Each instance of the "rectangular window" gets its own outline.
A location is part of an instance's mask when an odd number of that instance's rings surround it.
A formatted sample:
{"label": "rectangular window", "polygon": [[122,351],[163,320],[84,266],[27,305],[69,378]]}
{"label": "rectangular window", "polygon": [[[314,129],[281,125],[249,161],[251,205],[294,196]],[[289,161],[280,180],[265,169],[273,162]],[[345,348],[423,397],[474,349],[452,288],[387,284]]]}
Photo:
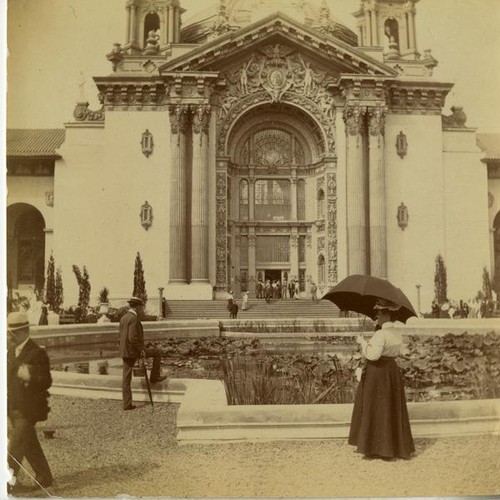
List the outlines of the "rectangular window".
{"label": "rectangular window", "polygon": [[255,182],[255,216],[256,220],[268,220],[272,221],[289,220],[291,212],[290,189],[290,180],[266,180],[260,179]]}
{"label": "rectangular window", "polygon": [[288,263],[290,260],[290,247],[289,236],[257,236],[256,241],[256,259],[259,264],[270,263]]}

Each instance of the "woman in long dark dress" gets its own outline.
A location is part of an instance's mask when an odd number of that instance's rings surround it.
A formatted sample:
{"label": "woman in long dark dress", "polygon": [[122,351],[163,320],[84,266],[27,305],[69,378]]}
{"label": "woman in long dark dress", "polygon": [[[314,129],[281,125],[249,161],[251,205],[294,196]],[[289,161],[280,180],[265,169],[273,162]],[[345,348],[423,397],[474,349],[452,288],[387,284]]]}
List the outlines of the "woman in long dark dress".
{"label": "woman in long dark dress", "polygon": [[399,355],[402,344],[402,337],[396,328],[391,328],[391,323],[397,316],[396,312],[399,307],[391,302],[379,299],[375,307],[377,314],[377,326],[373,336],[368,342],[360,335],[357,340],[366,359],[366,366],[356,393],[348,443],[357,447],[357,452],[365,454],[365,458],[376,458],[389,459],[401,458],[408,459],[415,450],[409,420],[402,376],[395,359]]}

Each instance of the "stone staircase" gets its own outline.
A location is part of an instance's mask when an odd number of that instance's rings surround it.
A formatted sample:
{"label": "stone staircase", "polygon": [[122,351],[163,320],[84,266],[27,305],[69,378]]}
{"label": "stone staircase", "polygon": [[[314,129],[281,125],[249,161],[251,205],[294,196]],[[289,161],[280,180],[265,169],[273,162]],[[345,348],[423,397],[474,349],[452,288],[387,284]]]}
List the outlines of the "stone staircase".
{"label": "stone staircase", "polygon": [[[239,309],[237,319],[286,318],[331,318],[339,316],[339,308],[329,301],[321,300],[314,302],[310,299],[290,300],[273,300],[270,304],[263,300],[249,299],[249,309],[242,311],[242,299],[236,299]],[[203,301],[191,300],[168,300],[166,319],[180,320],[187,319],[229,319],[229,313],[226,300]]]}

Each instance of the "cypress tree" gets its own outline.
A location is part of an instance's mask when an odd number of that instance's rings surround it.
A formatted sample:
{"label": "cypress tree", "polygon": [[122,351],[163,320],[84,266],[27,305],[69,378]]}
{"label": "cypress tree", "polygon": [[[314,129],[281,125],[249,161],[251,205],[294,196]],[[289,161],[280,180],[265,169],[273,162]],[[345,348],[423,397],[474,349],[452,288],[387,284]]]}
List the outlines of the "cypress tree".
{"label": "cypress tree", "polygon": [[447,301],[447,274],[446,269],[443,258],[440,254],[438,254],[435,261],[435,273],[434,282],[435,300],[440,306]]}
{"label": "cypress tree", "polygon": [[56,272],[55,281],[55,290],[54,305],[56,309],[54,310],[59,311],[64,301],[62,278],[61,268],[59,267]]}
{"label": "cypress tree", "polygon": [[56,304],[55,301],[56,296],[55,273],[55,261],[52,253],[48,261],[46,278],[45,289],[45,303],[48,304],[51,309],[55,311]]}
{"label": "cypress tree", "polygon": [[145,306],[147,300],[146,285],[144,277],[144,273],[142,261],[139,252],[137,252],[135,263],[134,275],[133,292],[132,296],[142,299]]}
{"label": "cypress tree", "polygon": [[76,277],[79,288],[79,293],[78,304],[82,311],[85,315],[90,302],[90,297],[91,287],[88,272],[85,266],[83,266],[83,272],[79,270],[79,266],[73,265],[73,271]]}

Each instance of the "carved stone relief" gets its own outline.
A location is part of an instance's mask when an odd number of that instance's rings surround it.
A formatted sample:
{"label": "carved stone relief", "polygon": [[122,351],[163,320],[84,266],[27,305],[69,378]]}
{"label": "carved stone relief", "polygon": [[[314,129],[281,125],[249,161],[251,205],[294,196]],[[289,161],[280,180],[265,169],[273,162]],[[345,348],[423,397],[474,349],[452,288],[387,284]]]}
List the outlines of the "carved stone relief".
{"label": "carved stone relief", "polygon": [[218,172],[216,180],[216,285],[219,290],[225,289],[227,284],[227,215],[226,196],[227,174],[224,172]]}
{"label": "carved stone relief", "polygon": [[255,51],[246,60],[223,75],[226,82],[226,89],[218,95],[218,124],[219,134],[218,149],[220,154],[224,153],[228,131],[231,123],[246,109],[260,103],[284,102],[294,104],[314,115],[321,125],[328,143],[327,148],[331,154],[335,150],[335,122],[336,110],[334,97],[328,86],[335,83],[335,78],[312,64],[293,48],[280,44],[265,46]]}
{"label": "carved stone relief", "polygon": [[336,283],[338,279],[338,268],[337,247],[338,243],[337,236],[337,190],[336,173],[329,173],[327,176],[327,237],[328,273],[328,284],[332,285]]}

